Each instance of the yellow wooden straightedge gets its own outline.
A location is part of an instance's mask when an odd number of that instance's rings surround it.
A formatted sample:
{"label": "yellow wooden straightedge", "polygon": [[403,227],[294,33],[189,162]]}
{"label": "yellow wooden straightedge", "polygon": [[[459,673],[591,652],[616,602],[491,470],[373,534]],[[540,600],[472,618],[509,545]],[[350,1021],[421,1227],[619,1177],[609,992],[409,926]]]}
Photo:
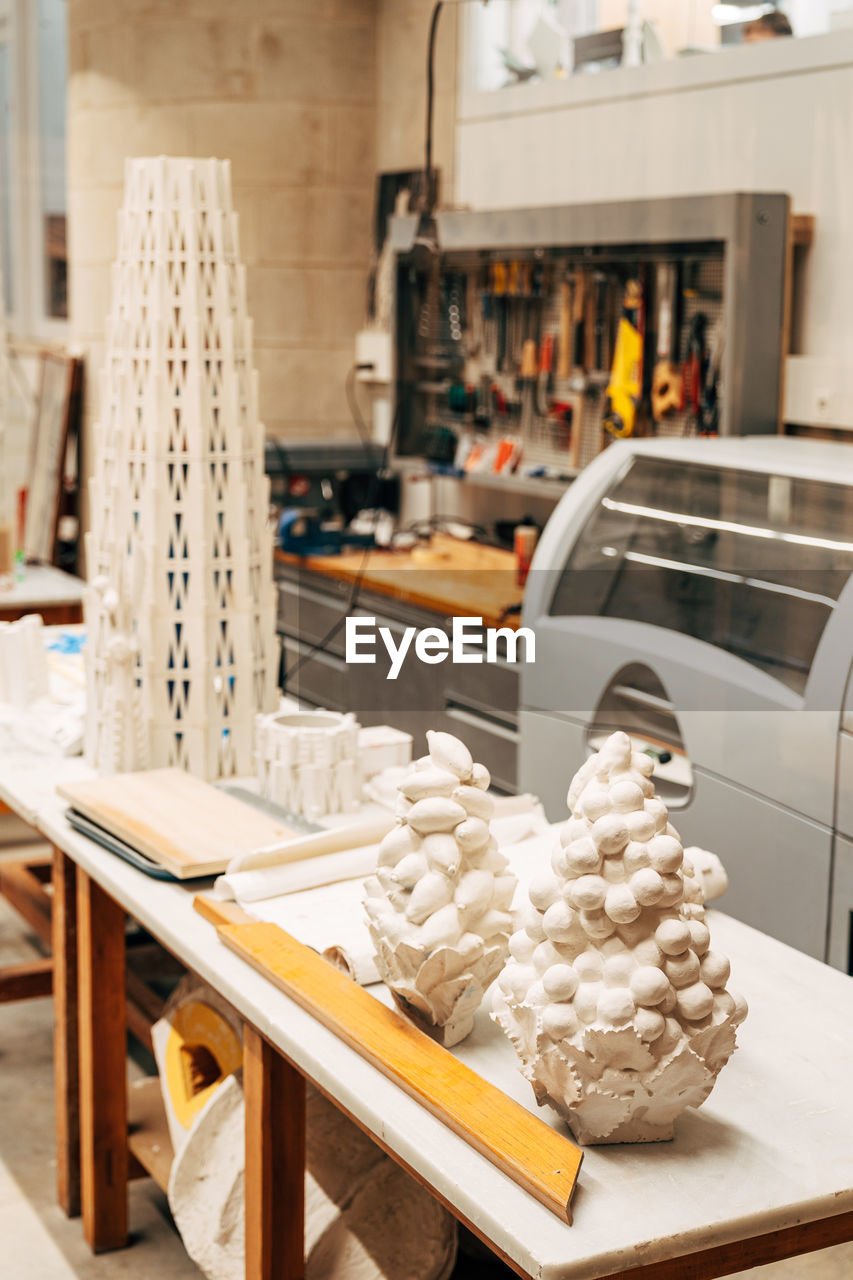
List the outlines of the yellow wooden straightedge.
{"label": "yellow wooden straightedge", "polygon": [[570,1203],[583,1155],[574,1144],[471,1070],[400,1014],[388,1008],[305,945],[292,938],[277,925],[264,922],[218,923],[218,905],[198,897],[195,902],[202,915],[216,923],[222,941],[386,1075],[562,1220],[571,1223]]}

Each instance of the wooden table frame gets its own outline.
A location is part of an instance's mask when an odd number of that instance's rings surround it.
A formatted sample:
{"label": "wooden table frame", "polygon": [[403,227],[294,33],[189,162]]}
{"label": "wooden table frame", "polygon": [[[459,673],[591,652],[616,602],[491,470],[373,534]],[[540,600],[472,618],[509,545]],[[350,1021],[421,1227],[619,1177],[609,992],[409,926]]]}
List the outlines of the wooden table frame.
{"label": "wooden table frame", "polygon": [[25,606],[7,605],[0,596],[0,621],[13,622],[30,613],[39,613],[45,626],[64,626],[81,624],[83,620],[83,604],[73,601],[52,603],[48,602],[41,603],[35,602]]}
{"label": "wooden table frame", "polygon": [[[55,846],[54,881],[61,888],[54,916],[54,946],[61,970],[55,993],[55,1099],[59,1202],[67,1214],[82,1213],[84,1236],[95,1254],[121,1248],[128,1243],[127,1190],[130,1179],[148,1172],[134,1158],[134,1143],[128,1137],[128,1100],[125,1037],[127,1026],[124,974],[125,954],[125,912],[59,848]],[[304,1184],[306,1128],[306,1076],[244,1019],[243,1078],[245,1113],[246,1280],[302,1280],[304,1273]],[[387,1145],[380,1141],[326,1090],[321,1092],[415,1178],[425,1181]],[[476,1234],[483,1235],[442,1196],[435,1196]],[[512,1260],[495,1251],[511,1267]]]}
{"label": "wooden table frame", "polygon": [[77,999],[77,909],[76,898],[77,868],[73,861],[54,847],[53,897],[54,1041],[54,1077],[57,1177],[57,1195],[60,1206],[69,1218],[79,1216],[81,1209],[80,1160],[78,1014]]}
{"label": "wooden table frame", "polygon": [[[33,930],[39,941],[51,950],[50,956],[0,968],[0,1004],[54,995],[55,1009],[54,1039],[55,1115],[57,1146],[57,1198],[68,1217],[80,1216],[81,1206],[80,1129],[79,1008],[77,934],[77,866],[54,846],[51,851],[0,861],[0,893]],[[125,965],[125,916],[121,913],[121,964],[115,968],[121,988],[122,1024],[144,1047],[152,1048],[151,1027],[162,1011],[162,1002],[138,974]],[[95,988],[108,974],[96,956],[85,988],[94,1011],[102,1015],[100,1002],[92,999]],[[86,938],[104,937],[100,920],[89,920]],[[90,896],[96,910],[108,910],[93,891]],[[15,811],[0,801],[0,815]],[[143,946],[133,946],[133,955],[143,956]],[[87,1069],[82,1078],[88,1080],[93,1072]],[[137,1166],[135,1177],[147,1172]],[[145,945],[146,937],[132,939]],[[122,1035],[122,1064],[124,1060],[124,1039]]]}
{"label": "wooden table frame", "polygon": [[[127,1031],[125,911],[60,849],[54,847],[55,1064],[55,1100],[59,1203],[69,1217],[82,1212],[84,1236],[94,1253],[123,1248],[128,1242],[127,1192],[129,1180],[149,1172],[134,1156],[134,1143],[128,1141]],[[244,1035],[244,1089],[246,1112],[247,1275],[260,1280],[300,1279],[304,1265],[305,1078],[247,1023]],[[278,1135],[274,1158],[272,1134]]]}
{"label": "wooden table frame", "polygon": [[[128,1151],[128,1102],[125,1045],[125,910],[57,847],[54,868],[54,954],[56,958],[56,1111],[60,1203],[68,1214],[81,1206],[85,1236],[94,1252],[120,1248],[128,1241],[127,1188],[129,1179],[144,1172]],[[246,1280],[301,1280],[304,1269],[305,1074],[249,1023],[244,1024],[244,1067],[246,1178]],[[853,1211],[600,1277],[605,1280],[708,1280],[743,1269],[822,1248],[853,1238]],[[455,1207],[430,1187],[439,1200],[494,1250],[495,1246]],[[421,1182],[430,1184],[372,1133],[373,1140]],[[322,1090],[339,1109],[368,1131],[336,1098]],[[521,1276],[527,1275],[511,1259],[496,1251]],[[79,1096],[79,1163],[76,1153]]]}
{"label": "wooden table frame", "polygon": [[[4,860],[0,865],[0,894],[27,923],[45,947],[51,944],[51,899],[47,889],[51,877],[52,859],[50,854],[35,852],[29,856]],[[53,966],[51,958],[40,957],[36,959],[13,965],[4,966],[0,971],[0,1004],[19,1000],[43,997],[52,994]]]}
{"label": "wooden table frame", "polygon": [[[52,883],[55,851],[0,862],[0,894],[27,923],[45,947],[51,948],[54,941],[52,916],[57,891]],[[40,957],[36,960],[0,968],[0,1004],[18,1000],[48,996],[52,993],[53,961],[50,957]],[[145,1048],[152,1049],[151,1028],[162,1012],[162,1002],[134,969],[126,967],[127,1029]],[[131,956],[151,969],[152,961],[151,950],[160,949],[143,934],[127,939]]]}

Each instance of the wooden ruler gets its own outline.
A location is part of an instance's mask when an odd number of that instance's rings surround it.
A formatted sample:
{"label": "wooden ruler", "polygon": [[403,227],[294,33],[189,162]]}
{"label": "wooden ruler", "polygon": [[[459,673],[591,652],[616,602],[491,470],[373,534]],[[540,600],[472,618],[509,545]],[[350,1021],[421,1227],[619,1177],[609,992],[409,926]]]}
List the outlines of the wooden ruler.
{"label": "wooden ruler", "polygon": [[[194,901],[200,913],[217,925],[219,939],[381,1071],[563,1221],[571,1224],[570,1204],[583,1154],[572,1142],[471,1070],[400,1014],[388,1008],[305,945],[292,938],[277,925],[259,921],[245,922],[245,914],[199,896]],[[221,924],[223,917],[238,922]]]}

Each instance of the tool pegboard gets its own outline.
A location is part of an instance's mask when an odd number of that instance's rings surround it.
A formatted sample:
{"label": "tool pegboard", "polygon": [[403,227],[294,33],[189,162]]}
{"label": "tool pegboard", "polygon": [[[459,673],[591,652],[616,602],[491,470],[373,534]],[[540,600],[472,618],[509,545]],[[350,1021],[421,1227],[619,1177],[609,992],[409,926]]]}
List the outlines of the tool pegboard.
{"label": "tool pegboard", "polygon": [[[434,243],[415,243],[411,221],[401,219],[393,234],[397,255],[395,310],[396,403],[394,453],[426,457],[436,468],[465,477],[485,473],[569,480],[615,438],[630,435],[701,435],[775,431],[778,427],[788,197],[739,195],[623,206],[589,206],[495,214],[455,213],[440,227]],[[747,374],[751,366],[765,375],[759,391]],[[549,243],[534,233],[559,232]]]}

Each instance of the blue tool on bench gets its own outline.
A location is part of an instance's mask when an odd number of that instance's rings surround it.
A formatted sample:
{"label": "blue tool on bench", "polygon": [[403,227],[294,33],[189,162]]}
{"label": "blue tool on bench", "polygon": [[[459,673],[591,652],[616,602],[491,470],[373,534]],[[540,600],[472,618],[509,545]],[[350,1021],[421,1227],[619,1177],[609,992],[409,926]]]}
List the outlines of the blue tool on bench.
{"label": "blue tool on bench", "polygon": [[315,512],[297,508],[284,510],[279,518],[278,531],[279,546],[283,551],[302,556],[339,554],[346,548],[370,548],[376,545],[373,533],[354,533],[340,527],[339,522],[325,521]]}

